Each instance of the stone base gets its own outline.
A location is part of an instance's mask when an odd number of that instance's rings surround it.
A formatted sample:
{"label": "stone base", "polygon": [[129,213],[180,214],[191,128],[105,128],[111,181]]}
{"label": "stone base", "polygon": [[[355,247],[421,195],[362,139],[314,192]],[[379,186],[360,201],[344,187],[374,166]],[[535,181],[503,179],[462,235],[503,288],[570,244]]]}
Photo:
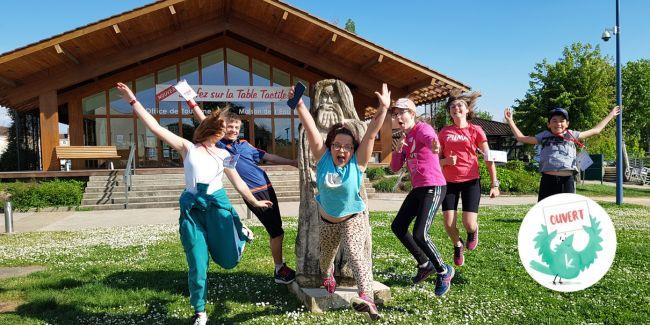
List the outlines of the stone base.
{"label": "stone base", "polygon": [[[354,297],[358,296],[358,291],[356,286],[352,287],[337,287],[335,292],[331,295],[323,288],[301,288],[298,283],[295,281],[288,285],[289,290],[304,304],[309,311],[317,313],[322,313],[328,310],[341,309],[350,307],[350,300]],[[375,304],[383,304],[391,299],[390,287],[374,280],[373,285]]]}

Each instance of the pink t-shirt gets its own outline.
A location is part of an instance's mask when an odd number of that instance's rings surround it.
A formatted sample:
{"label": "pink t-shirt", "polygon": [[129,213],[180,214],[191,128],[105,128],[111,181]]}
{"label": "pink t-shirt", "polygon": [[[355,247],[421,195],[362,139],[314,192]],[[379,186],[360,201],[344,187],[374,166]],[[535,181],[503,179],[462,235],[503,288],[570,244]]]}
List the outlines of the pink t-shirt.
{"label": "pink t-shirt", "polygon": [[460,128],[454,125],[446,126],[441,130],[439,135],[441,148],[441,152],[444,157],[449,157],[453,152],[457,157],[456,165],[447,165],[443,166],[443,172],[445,177],[448,182],[458,183],[473,180],[479,178],[479,168],[476,151],[480,144],[487,141],[486,135],[480,126],[469,123],[467,128]]}
{"label": "pink t-shirt", "polygon": [[447,185],[441,169],[438,154],[432,153],[432,141],[438,138],[433,128],[428,124],[419,121],[406,136],[406,144],[399,153],[393,151],[391,162],[391,169],[396,172],[402,167],[405,161],[409,170],[413,188],[429,186],[440,186]]}

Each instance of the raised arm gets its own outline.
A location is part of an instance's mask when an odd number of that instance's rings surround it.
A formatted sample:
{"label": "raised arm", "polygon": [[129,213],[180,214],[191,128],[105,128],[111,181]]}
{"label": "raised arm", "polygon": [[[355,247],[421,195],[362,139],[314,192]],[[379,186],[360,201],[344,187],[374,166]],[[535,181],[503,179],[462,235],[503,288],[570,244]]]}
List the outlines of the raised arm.
{"label": "raised arm", "polygon": [[251,204],[256,207],[263,208],[270,207],[274,204],[270,201],[266,200],[257,200],[253,195],[250,190],[241,178],[237,172],[234,168],[224,168],[224,172],[230,181],[233,186],[237,191],[245,200]]}
{"label": "raised arm", "polygon": [[582,132],[581,131],[578,137],[580,139],[588,138],[588,137],[599,134],[604,128],[616,115],[620,114],[620,108],[619,106],[615,106],[605,118],[593,128]]}
{"label": "raised arm", "polygon": [[297,160],[293,160],[289,159],[276,155],[268,153],[267,153],[263,156],[262,160],[275,164],[290,165],[295,167],[299,166]]}
{"label": "raised arm", "polygon": [[120,82],[115,85],[122,96],[122,97],[126,102],[132,104],[133,110],[137,117],[142,120],[146,127],[161,140],[171,146],[175,150],[179,152],[184,158],[189,146],[193,144],[189,141],[173,133],[160,125],[156,119],[149,113],[146,110],[137,99],[129,87]]}
{"label": "raised arm", "polygon": [[200,122],[204,120],[206,117],[203,111],[200,107],[194,100],[195,99],[191,99],[187,101],[188,106],[192,109],[193,114],[196,120]]}
{"label": "raised arm", "polygon": [[[315,122],[308,109],[305,105],[302,99],[300,99],[297,105],[296,109],[300,120],[305,130],[311,151],[314,156],[314,161],[319,161],[322,156],[325,152],[324,142]],[[293,88],[292,88],[289,95],[289,98],[293,98],[294,92]]]}
{"label": "raised arm", "polygon": [[381,127],[384,122],[388,108],[390,104],[390,91],[388,91],[387,84],[383,83],[381,93],[375,92],[379,102],[377,111],[368,126],[364,136],[358,148],[357,161],[362,171],[364,171],[372,155],[374,140]]}
{"label": "raised arm", "polygon": [[511,108],[506,108],[504,112],[505,118],[517,141],[520,142],[527,144],[531,144],[533,145],[537,144],[537,139],[534,137],[528,136],[524,136],[523,134],[518,128],[512,118],[512,113],[510,109]]}

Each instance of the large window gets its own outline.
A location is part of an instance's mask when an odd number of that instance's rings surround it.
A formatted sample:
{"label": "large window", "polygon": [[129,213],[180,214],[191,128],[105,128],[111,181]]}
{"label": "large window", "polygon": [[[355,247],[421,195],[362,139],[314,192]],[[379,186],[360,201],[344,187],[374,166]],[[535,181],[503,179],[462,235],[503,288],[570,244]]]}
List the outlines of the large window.
{"label": "large window", "polygon": [[[258,58],[252,58],[243,53],[230,49],[221,48],[158,70],[126,82],[134,91],[139,101],[152,116],[164,127],[190,141],[199,122],[192,118],[192,112],[185,102],[164,101],[159,103],[155,101],[156,84],[171,85],[184,78],[191,85],[274,86],[288,87],[299,80],[309,88],[310,84],[305,80]],[[182,160],[179,153],[155,137],[133,113],[132,107],[123,100],[115,88],[109,88],[82,98],[82,102],[84,145],[92,146],[109,145],[115,146],[124,159],[115,166],[122,167],[127,158],[131,143],[136,145],[137,161],[138,167],[182,167]],[[240,138],[246,139],[260,149],[288,158],[295,158],[299,122],[295,113],[290,110],[284,101],[278,102],[204,102],[200,104],[207,114],[210,110],[221,108],[228,104],[232,110],[242,115],[242,124]],[[85,165],[92,167],[105,168],[106,161],[90,161]],[[310,105],[309,89],[303,96],[306,105]]]}

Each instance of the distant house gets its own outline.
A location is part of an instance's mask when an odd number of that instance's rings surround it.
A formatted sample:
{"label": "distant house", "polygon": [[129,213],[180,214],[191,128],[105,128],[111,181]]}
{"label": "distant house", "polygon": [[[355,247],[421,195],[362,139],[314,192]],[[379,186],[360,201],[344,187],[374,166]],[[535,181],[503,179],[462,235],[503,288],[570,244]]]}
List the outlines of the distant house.
{"label": "distant house", "polygon": [[474,117],[470,122],[481,127],[486,134],[490,149],[506,151],[508,152],[508,159],[517,159],[521,152],[522,144],[518,144],[514,136],[509,127],[506,123],[478,118]]}

